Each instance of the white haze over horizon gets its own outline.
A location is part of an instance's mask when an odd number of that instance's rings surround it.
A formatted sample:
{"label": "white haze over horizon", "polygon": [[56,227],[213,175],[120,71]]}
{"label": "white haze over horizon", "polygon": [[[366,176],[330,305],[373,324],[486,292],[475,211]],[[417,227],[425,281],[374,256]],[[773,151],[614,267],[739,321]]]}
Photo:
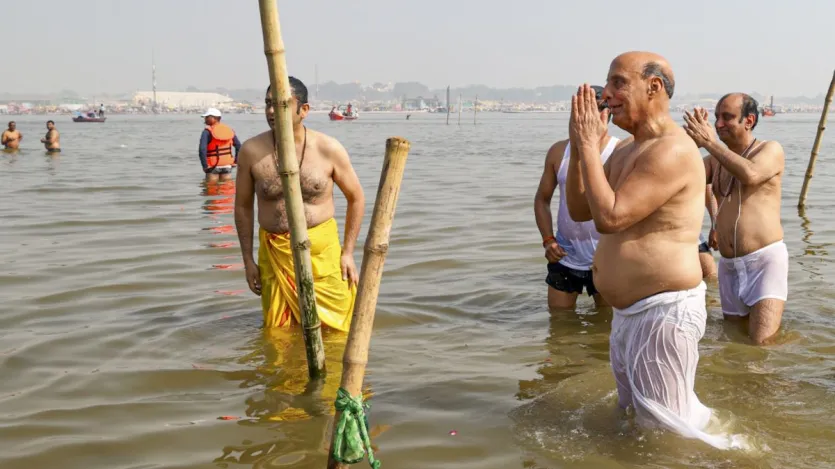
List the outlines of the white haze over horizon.
{"label": "white haze over horizon", "polygon": [[[677,94],[741,91],[780,96],[816,96],[825,93],[835,67],[835,2],[820,0],[797,2],[739,0],[683,2],[649,0],[578,2],[520,0],[512,2],[461,0],[456,1],[352,0],[281,0],[278,5],[290,72],[312,86],[317,65],[319,82],[420,82],[434,89],[479,84],[497,88],[603,83],[611,58],[627,50],[650,50],[664,55],[674,68]],[[268,80],[256,0],[10,0],[1,7],[0,41],[5,45],[0,73],[0,93],[52,93],[66,88],[81,93],[117,93],[150,88],[151,54],[155,55],[158,89],[263,88]]]}

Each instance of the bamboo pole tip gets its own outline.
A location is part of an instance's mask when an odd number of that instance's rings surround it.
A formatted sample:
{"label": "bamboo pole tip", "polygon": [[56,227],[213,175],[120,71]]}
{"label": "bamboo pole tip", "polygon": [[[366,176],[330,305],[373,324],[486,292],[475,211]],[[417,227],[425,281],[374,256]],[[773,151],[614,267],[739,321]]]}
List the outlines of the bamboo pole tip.
{"label": "bamboo pole tip", "polygon": [[387,139],[386,143],[386,147],[389,148],[405,147],[405,149],[410,149],[410,141],[402,137],[395,136]]}

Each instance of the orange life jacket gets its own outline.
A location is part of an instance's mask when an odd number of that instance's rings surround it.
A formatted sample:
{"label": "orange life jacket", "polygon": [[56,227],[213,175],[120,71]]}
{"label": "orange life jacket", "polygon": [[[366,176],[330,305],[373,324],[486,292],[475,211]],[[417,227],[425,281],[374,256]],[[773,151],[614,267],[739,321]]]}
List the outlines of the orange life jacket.
{"label": "orange life jacket", "polygon": [[217,123],[212,126],[205,126],[210,133],[210,139],[207,146],[207,167],[212,168],[220,166],[236,166],[233,154],[233,141],[235,134],[231,128],[222,123]]}

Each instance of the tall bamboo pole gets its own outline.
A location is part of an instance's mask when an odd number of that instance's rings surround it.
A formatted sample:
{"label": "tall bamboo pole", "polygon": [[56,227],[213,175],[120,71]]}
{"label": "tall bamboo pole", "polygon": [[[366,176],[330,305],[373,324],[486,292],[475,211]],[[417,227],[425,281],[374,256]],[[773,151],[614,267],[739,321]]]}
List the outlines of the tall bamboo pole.
{"label": "tall bamboo pole", "polygon": [[325,371],[325,357],[321,334],[321,324],[316,307],[310,253],[310,242],[308,238],[306,220],[300,185],[299,170],[293,131],[290,89],[285,57],[285,48],[281,35],[277,4],[277,0],[259,0],[264,46],[270,77],[272,101],[276,107],[277,117],[274,128],[276,146],[275,151],[277,170],[281,178],[285,203],[289,224],[298,299],[304,336],[309,374],[310,378],[321,377]]}
{"label": "tall bamboo pole", "polygon": [[476,125],[476,116],[477,114],[478,98],[476,94],[473,110],[474,110],[474,125]]}
{"label": "tall bamboo pole", "polygon": [[461,123],[461,116],[462,102],[462,98],[461,94],[459,94],[458,105],[458,123],[459,127]]}
{"label": "tall bamboo pole", "polygon": [[[354,313],[343,358],[343,371],[340,386],[352,396],[360,395],[368,358],[368,353],[383,268],[389,246],[390,232],[406,162],[410,148],[410,142],[404,138],[393,137],[386,140],[386,151],[372,217],[364,251]],[[329,464],[329,469],[342,469],[347,467],[333,460],[333,443],[336,439],[332,437]],[[341,412],[337,412],[334,419],[333,434],[335,436]]]}
{"label": "tall bamboo pole", "polygon": [[805,176],[798,204],[798,208],[805,207],[810,180],[812,177],[819,149],[822,142],[822,138],[826,125],[827,117],[835,88],[835,72],[833,72],[833,77],[826,96],[815,141],[813,147]]}

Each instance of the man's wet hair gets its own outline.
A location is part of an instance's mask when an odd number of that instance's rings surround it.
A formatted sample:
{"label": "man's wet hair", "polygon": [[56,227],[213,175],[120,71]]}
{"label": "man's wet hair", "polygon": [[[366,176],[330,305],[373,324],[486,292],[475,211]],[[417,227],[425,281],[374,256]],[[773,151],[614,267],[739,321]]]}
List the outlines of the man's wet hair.
{"label": "man's wet hair", "polygon": [[54,121],[52,120],[48,120],[47,123],[48,124],[52,123],[54,126]]}
{"label": "man's wet hair", "polygon": [[[292,76],[291,75],[288,79],[291,90],[291,94],[295,97],[300,105],[308,103],[308,90],[306,86],[302,81]],[[271,84],[269,84],[266,93],[269,94],[271,90]]]}
{"label": "man's wet hair", "polygon": [[652,77],[656,77],[660,78],[664,86],[668,98],[672,98],[674,94],[675,82],[665,72],[661,65],[655,62],[648,62],[644,67],[641,75],[643,79],[649,79]]}
{"label": "man's wet hair", "polygon": [[741,123],[744,119],[750,115],[754,115],[754,123],[751,129],[752,130],[757,126],[759,119],[759,104],[756,99],[745,93],[729,93],[720,98],[715,107],[719,108],[722,104],[724,100],[730,96],[739,95],[742,97],[742,102],[739,122]]}
{"label": "man's wet hair", "polygon": [[17,124],[16,123],[15,121],[9,121],[8,123],[8,127],[9,126],[13,124]]}

